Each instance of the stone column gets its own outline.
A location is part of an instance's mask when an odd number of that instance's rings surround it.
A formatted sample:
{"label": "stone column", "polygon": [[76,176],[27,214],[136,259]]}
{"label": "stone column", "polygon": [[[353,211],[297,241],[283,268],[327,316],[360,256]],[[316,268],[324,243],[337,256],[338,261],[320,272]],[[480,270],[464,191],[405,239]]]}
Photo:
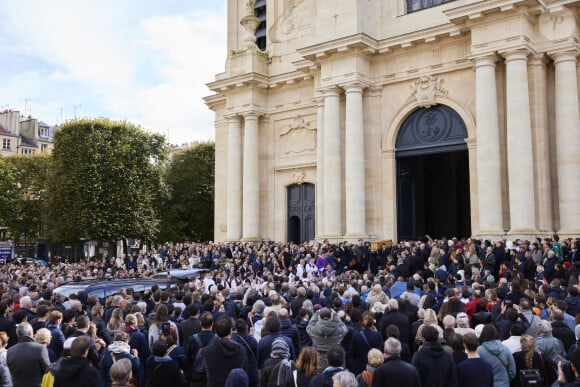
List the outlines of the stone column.
{"label": "stone column", "polygon": [[522,237],[532,237],[537,233],[535,211],[534,168],[529,92],[527,58],[530,53],[526,50],[518,50],[505,53],[506,67],[506,104],[507,126],[507,149],[509,189],[510,227],[509,235]]}
{"label": "stone column", "polygon": [[242,232],[242,164],[241,131],[241,119],[237,116],[231,116],[227,118],[228,122],[228,154],[227,165],[228,169],[227,176],[227,206],[226,210],[227,218],[227,230],[226,232],[227,240],[233,241],[237,241],[241,238]]}
{"label": "stone column", "polygon": [[316,207],[316,222],[315,231],[316,239],[320,239],[320,236],[324,235],[324,210],[322,204],[324,200],[324,178],[323,180],[324,172],[324,99],[321,97],[316,100],[317,106],[317,128],[316,147],[317,151],[316,188],[316,199],[315,203]]}
{"label": "stone column", "polygon": [[345,142],[347,145],[344,152],[345,162],[345,194],[346,224],[346,237],[353,239],[366,238],[365,225],[366,218],[365,171],[365,159],[364,138],[363,115],[363,104],[362,95],[364,86],[360,84],[352,84],[345,86],[346,98],[346,111]]}
{"label": "stone column", "polygon": [[559,215],[560,221],[559,232],[562,236],[573,237],[580,235],[580,181],[578,177],[580,169],[580,122],[577,71],[576,67],[578,53],[575,49],[567,52],[559,52],[550,55],[554,59],[555,71],[555,94],[556,144],[556,152],[559,201]]}
{"label": "stone column", "polygon": [[334,239],[342,238],[343,232],[343,211],[342,207],[343,197],[341,132],[340,127],[340,96],[341,89],[337,88],[333,88],[324,90],[324,143],[323,147],[324,151],[324,173],[323,177],[324,185],[324,237]]}
{"label": "stone column", "polygon": [[495,55],[474,58],[475,65],[476,83],[477,167],[478,196],[479,222],[479,235],[484,236],[497,237],[504,234],[503,223],[501,189],[501,161],[500,154],[499,125],[497,98],[495,65],[496,59]]}
{"label": "stone column", "polygon": [[242,240],[247,241],[256,241],[260,240],[259,235],[259,182],[260,178],[259,169],[259,144],[258,122],[259,116],[255,113],[244,114],[244,131],[243,154],[243,199],[242,206],[243,210],[242,224],[243,222],[242,235]]}
{"label": "stone column", "polygon": [[534,152],[534,169],[536,193],[537,223],[537,227],[540,232],[550,233],[554,232],[552,204],[553,206],[552,191],[552,186],[550,158],[550,145],[548,115],[548,98],[547,75],[547,59],[544,54],[534,56],[529,59],[530,85],[530,102],[532,107],[531,112]]}

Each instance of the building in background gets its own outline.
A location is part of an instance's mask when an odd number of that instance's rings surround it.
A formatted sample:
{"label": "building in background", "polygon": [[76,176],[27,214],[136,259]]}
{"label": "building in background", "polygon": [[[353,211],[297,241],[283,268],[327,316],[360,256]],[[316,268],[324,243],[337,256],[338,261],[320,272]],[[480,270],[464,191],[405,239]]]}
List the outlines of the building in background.
{"label": "building in background", "polygon": [[228,0],[228,55],[225,68],[208,86],[215,93],[204,100],[215,113],[216,165],[215,206],[215,240],[274,240],[413,239],[427,234],[433,237],[474,235],[487,238],[530,238],[557,232],[563,237],[580,236],[580,131],[578,89],[578,10],[580,2],[569,0]]}
{"label": "building in background", "polygon": [[38,154],[52,151],[54,133],[56,126],[50,126],[43,122],[29,116],[22,116],[19,111],[6,110],[0,113],[0,140],[1,142],[0,155],[5,156]]}

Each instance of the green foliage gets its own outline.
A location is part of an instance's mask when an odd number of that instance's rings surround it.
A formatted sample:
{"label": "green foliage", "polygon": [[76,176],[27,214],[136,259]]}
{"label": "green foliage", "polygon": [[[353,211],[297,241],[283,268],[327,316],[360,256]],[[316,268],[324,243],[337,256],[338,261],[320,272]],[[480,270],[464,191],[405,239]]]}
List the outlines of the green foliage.
{"label": "green foliage", "polygon": [[215,142],[202,142],[174,154],[165,172],[165,180],[167,187],[167,197],[163,200],[161,213],[162,217],[162,224],[157,240],[161,242],[166,241],[207,241],[213,239],[214,213],[214,182],[215,160]]}
{"label": "green foliage", "polygon": [[10,236],[16,242],[29,241],[47,237],[47,213],[46,206],[47,186],[51,161],[50,155],[37,155],[35,156],[16,156],[4,158],[0,156],[0,223],[7,228]]}
{"label": "green foliage", "polygon": [[157,209],[163,185],[161,170],[167,155],[164,136],[147,133],[140,128],[127,122],[119,122],[101,118],[92,120],[84,119],[65,123],[55,134],[54,142],[52,175],[49,184],[49,205],[55,241],[75,241],[83,238],[96,240],[101,242],[130,237],[150,239],[157,233],[159,224]]}

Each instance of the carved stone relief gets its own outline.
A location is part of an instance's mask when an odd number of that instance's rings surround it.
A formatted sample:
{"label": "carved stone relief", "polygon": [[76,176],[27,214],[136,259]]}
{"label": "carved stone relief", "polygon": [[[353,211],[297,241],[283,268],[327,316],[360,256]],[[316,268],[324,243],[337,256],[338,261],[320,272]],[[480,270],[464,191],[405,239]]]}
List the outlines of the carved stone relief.
{"label": "carved stone relief", "polygon": [[303,29],[304,25],[304,15],[300,15],[298,9],[305,0],[284,0],[283,12],[274,22],[269,31],[270,38],[273,43],[275,43],[290,39],[296,36],[299,30]]}
{"label": "carved stone relief", "polygon": [[412,93],[408,100],[409,101],[415,99],[420,107],[428,108],[436,104],[436,97],[439,95],[446,95],[447,91],[441,87],[442,80],[433,76],[422,76],[415,81],[411,86]]}
{"label": "carved stone relief", "polygon": [[282,129],[280,135],[280,143],[282,154],[285,156],[289,156],[295,154],[300,154],[306,152],[313,152],[316,148],[316,129],[311,127],[312,122],[307,122],[301,115],[297,115],[291,124]]}

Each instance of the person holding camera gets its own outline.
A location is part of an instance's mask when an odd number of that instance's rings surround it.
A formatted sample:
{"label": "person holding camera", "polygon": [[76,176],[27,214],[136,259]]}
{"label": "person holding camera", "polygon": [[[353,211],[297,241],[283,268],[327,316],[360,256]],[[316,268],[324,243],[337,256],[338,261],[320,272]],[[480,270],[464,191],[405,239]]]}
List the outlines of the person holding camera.
{"label": "person holding camera", "polygon": [[562,361],[558,362],[558,377],[557,382],[560,387],[567,387],[580,386],[580,349],[577,349],[571,354],[569,363]]}
{"label": "person holding camera", "polygon": [[312,339],[314,348],[319,352],[320,358],[320,367],[323,371],[328,365],[327,358],[327,353],[330,347],[339,345],[348,331],[346,326],[335,311],[326,307],[321,309],[314,314],[307,327],[306,330]]}

